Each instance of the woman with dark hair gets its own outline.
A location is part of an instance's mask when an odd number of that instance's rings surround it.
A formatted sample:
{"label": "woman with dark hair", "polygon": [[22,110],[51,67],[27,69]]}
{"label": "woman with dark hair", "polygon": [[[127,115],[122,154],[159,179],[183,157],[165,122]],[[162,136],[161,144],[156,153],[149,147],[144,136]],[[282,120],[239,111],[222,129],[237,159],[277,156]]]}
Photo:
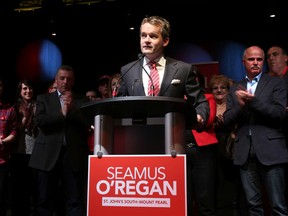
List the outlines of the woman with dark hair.
{"label": "woman with dark hair", "polygon": [[17,115],[18,122],[17,125],[18,135],[13,149],[13,153],[11,157],[11,171],[12,193],[12,215],[15,216],[21,215],[22,216],[30,215],[32,205],[31,200],[34,202],[35,197],[34,195],[36,186],[35,183],[35,177],[32,170],[28,165],[32,151],[34,146],[35,138],[38,132],[37,128],[34,124],[33,119],[36,107],[36,103],[34,97],[34,89],[31,82],[28,80],[21,80],[17,86],[16,95],[16,100],[14,105]]}

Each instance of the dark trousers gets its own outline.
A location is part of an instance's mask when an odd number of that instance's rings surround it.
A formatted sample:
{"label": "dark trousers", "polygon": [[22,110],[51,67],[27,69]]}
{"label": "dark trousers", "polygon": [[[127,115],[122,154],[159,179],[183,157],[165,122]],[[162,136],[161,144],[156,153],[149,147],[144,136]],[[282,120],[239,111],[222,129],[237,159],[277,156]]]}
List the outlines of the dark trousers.
{"label": "dark trousers", "polygon": [[219,216],[244,216],[248,214],[244,214],[246,207],[245,209],[246,202],[242,201],[243,197],[242,188],[239,172],[239,168],[233,164],[232,160],[222,157],[218,157],[217,162],[217,166],[216,191],[216,215]]}
{"label": "dark trousers", "polygon": [[7,164],[1,164],[0,167],[0,215],[2,216],[6,216],[7,207],[8,201],[8,196],[9,178],[9,165]]}
{"label": "dark trousers", "polygon": [[38,181],[37,185],[38,189],[38,196],[37,198],[38,202],[36,210],[36,216],[85,216],[85,212],[86,207],[85,200],[85,191],[86,193],[85,182],[86,178],[85,171],[87,170],[74,171],[69,167],[64,166],[62,161],[65,156],[65,153],[62,154],[56,165],[51,171],[47,171],[37,170],[37,177]]}
{"label": "dark trousers", "polygon": [[240,173],[243,186],[248,204],[249,215],[254,216],[264,216],[264,207],[263,200],[264,196],[263,192],[267,193],[267,198],[270,205],[271,215],[288,216],[287,206],[285,198],[285,166],[280,164],[276,165],[266,166],[261,164],[253,152],[249,158],[246,164],[240,168]]}
{"label": "dark trousers", "polygon": [[187,201],[188,215],[192,216],[194,212],[198,213],[195,215],[204,216],[210,216],[215,215],[215,186],[216,164],[216,145],[212,145],[197,147],[199,146],[191,144],[186,147],[187,163]]}
{"label": "dark trousers", "polygon": [[10,161],[11,163],[11,181],[12,201],[11,206],[12,204],[12,216],[30,216],[34,208],[34,204],[36,203],[36,181],[35,172],[32,168],[28,166],[28,163],[30,158],[30,154],[13,154]]}

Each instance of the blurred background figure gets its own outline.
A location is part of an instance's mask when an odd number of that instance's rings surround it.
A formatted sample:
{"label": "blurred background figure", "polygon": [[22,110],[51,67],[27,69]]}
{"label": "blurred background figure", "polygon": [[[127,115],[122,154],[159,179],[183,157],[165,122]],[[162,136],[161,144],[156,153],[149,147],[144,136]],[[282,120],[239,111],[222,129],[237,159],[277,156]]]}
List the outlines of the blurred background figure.
{"label": "blurred background figure", "polygon": [[116,73],[112,75],[109,80],[109,86],[108,84],[109,90],[110,94],[111,92],[111,97],[113,97],[117,96],[119,88],[121,84],[121,73]]}
{"label": "blurred background figure", "polygon": [[110,76],[108,75],[105,75],[101,76],[98,80],[97,85],[98,95],[96,100],[101,100],[106,98],[110,98],[111,96],[111,94],[109,90],[109,84]]}
{"label": "blurred background figure", "polygon": [[[287,62],[288,62],[288,58],[287,51],[281,47],[277,46],[273,46],[268,49],[266,57],[267,59],[268,69],[268,73],[273,76],[277,76],[282,78],[285,81],[287,93],[287,98],[288,96],[288,72],[287,74],[288,69]],[[286,114],[285,121],[283,125],[283,129],[285,133],[287,147],[288,145],[288,105],[287,103],[286,110]],[[288,177],[288,172],[287,174],[287,179]],[[288,193],[287,196],[288,198]]]}
{"label": "blurred background figure", "polygon": [[88,99],[89,101],[93,101],[97,100],[97,95],[96,91],[92,90],[88,90],[85,95]]}
{"label": "blurred background figure", "polygon": [[48,89],[48,93],[51,93],[57,90],[57,85],[55,81],[53,80],[49,86]]}
{"label": "blurred background figure", "polygon": [[280,47],[276,46],[273,46],[268,49],[267,54],[268,73],[271,75],[283,77],[287,77],[288,75],[286,75],[288,70],[287,61],[288,63],[288,56],[286,50]]}
{"label": "blurred background figure", "polygon": [[35,174],[32,168],[28,166],[28,164],[34,145],[38,130],[33,121],[36,105],[34,94],[34,89],[32,83],[28,80],[21,80],[18,84],[16,92],[16,98],[14,106],[17,114],[17,133],[18,135],[14,146],[13,151],[11,158],[11,178],[12,200],[12,216],[29,216],[33,210],[33,206],[36,201],[35,191],[36,193],[36,183]]}
{"label": "blurred background figure", "polygon": [[[91,125],[91,126],[88,131],[89,132],[88,137],[88,141],[89,153],[92,154],[93,154],[94,150],[94,125]],[[86,95],[86,96],[90,102],[93,101],[97,101],[97,95],[96,91],[92,90],[88,90],[85,95]]]}
{"label": "blurred background figure", "polygon": [[[288,57],[287,52],[284,48],[277,46],[273,46],[268,49],[268,50],[266,55],[268,67],[268,73],[273,76],[278,76],[284,79],[286,85],[287,95],[287,99],[288,97],[288,72],[287,74],[288,68],[287,64],[288,60]],[[288,101],[287,103],[285,120],[283,124],[283,129],[286,139],[286,144],[288,147]],[[286,166],[285,170],[285,174],[286,182],[288,182],[288,167]],[[288,188],[286,187],[285,191],[285,195],[288,202]]]}

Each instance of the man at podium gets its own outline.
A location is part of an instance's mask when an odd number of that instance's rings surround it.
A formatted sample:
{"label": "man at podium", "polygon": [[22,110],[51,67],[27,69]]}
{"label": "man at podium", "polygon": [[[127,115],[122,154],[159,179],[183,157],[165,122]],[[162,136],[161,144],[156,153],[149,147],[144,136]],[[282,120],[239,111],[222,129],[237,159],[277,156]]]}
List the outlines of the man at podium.
{"label": "man at podium", "polygon": [[[202,130],[208,118],[210,112],[208,103],[203,90],[198,83],[196,69],[190,64],[167,57],[164,53],[164,49],[168,46],[170,39],[170,23],[165,19],[158,16],[152,16],[143,19],[140,28],[140,43],[141,53],[136,61],[126,64],[121,68],[122,82],[117,96],[161,96],[179,98],[186,98],[188,103],[190,103],[195,109],[197,117],[197,120],[194,124],[196,130]],[[186,145],[189,141],[188,136],[186,135],[185,139]],[[191,129],[189,133],[185,134],[191,134]]]}
{"label": "man at podium", "polygon": [[117,96],[160,96],[180,98],[186,97],[188,101],[195,108],[197,115],[197,120],[196,127],[201,129],[206,121],[209,114],[209,108],[208,103],[196,79],[196,76],[194,72],[195,68],[190,64],[164,56],[164,49],[168,46],[170,39],[170,23],[164,18],[157,16],[152,16],[143,19],[140,28],[140,46],[142,54],[139,54],[138,59],[125,65],[121,68],[121,85]]}

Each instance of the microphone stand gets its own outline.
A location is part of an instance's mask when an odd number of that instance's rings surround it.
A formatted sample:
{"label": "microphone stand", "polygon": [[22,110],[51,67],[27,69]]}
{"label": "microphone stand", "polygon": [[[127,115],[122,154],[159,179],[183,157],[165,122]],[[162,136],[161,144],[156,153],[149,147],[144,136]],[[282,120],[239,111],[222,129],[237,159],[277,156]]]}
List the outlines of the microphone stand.
{"label": "microphone stand", "polygon": [[126,72],[121,75],[116,84],[114,88],[113,89],[112,93],[112,97],[116,97],[117,95],[117,88],[119,81],[133,68],[139,61],[140,63],[140,61],[145,55],[146,54],[139,53],[138,55],[138,59],[134,62],[135,63],[131,65]]}

